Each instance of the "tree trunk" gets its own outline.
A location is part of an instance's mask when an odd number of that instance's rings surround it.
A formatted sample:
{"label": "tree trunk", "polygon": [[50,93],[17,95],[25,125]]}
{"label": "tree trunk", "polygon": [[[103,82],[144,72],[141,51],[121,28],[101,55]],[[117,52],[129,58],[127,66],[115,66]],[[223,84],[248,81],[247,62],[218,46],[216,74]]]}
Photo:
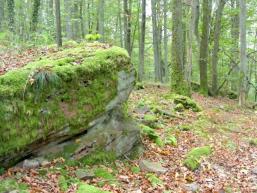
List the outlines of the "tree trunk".
{"label": "tree trunk", "polygon": [[247,49],[246,42],[246,5],[245,0],[240,0],[240,20],[239,24],[240,30],[240,81],[239,100],[239,104],[240,106],[244,106],[246,102],[247,84],[247,62],[246,47]]}
{"label": "tree trunk", "polygon": [[[120,9],[119,8],[118,14],[118,18],[119,30],[120,42],[120,46],[123,47],[124,47],[123,33],[122,18]],[[120,8],[121,6],[121,0],[118,0],[118,4]]]}
{"label": "tree trunk", "polygon": [[104,0],[99,0],[98,11],[98,32],[101,36],[100,41],[102,41],[103,43],[104,39],[104,7],[105,5]]}
{"label": "tree trunk", "polygon": [[71,0],[64,0],[64,4],[66,12],[65,17],[65,26],[66,36],[68,39],[72,39],[72,32],[71,17]]}
{"label": "tree trunk", "polygon": [[55,0],[55,9],[56,25],[56,39],[58,47],[61,47],[62,45],[62,36],[61,21],[60,6],[60,0]]}
{"label": "tree trunk", "polygon": [[156,5],[156,0],[151,0],[152,14],[152,18],[153,40],[154,57],[155,75],[155,81],[161,81],[162,79],[161,75],[160,60],[159,36],[159,32],[157,24],[157,20]]}
{"label": "tree trunk", "polygon": [[141,27],[140,36],[139,53],[139,60],[138,71],[139,77],[138,75],[139,81],[142,81],[144,76],[144,62],[145,40],[146,23],[146,0],[142,0],[142,4]]}
{"label": "tree trunk", "polygon": [[125,37],[124,39],[125,43],[124,41],[125,48],[128,52],[131,57],[132,50],[131,47],[131,18],[132,0],[123,0],[124,12],[124,33]]}
{"label": "tree trunk", "polygon": [[15,4],[14,0],[8,0],[7,3],[8,12],[8,16],[9,30],[12,32],[14,32],[14,29],[15,25],[14,27],[15,22],[14,18],[15,16],[15,12],[14,10]]}
{"label": "tree trunk", "polygon": [[39,14],[40,2],[41,4],[40,0],[33,0],[33,9],[32,14],[31,27],[31,31],[34,32],[36,31],[37,27],[38,20]]}
{"label": "tree trunk", "polygon": [[3,23],[4,19],[4,10],[5,4],[4,0],[0,0],[0,6],[1,4],[0,9],[0,32],[3,31],[3,25],[4,21]]}
{"label": "tree trunk", "polygon": [[217,94],[218,87],[218,74],[217,69],[218,61],[219,45],[221,26],[221,22],[223,11],[226,1],[224,0],[220,0],[219,3],[216,13],[215,19],[214,34],[214,45],[212,59],[212,93],[215,97],[218,93]]}
{"label": "tree trunk", "polygon": [[199,60],[200,70],[200,92],[205,95],[208,95],[208,78],[207,71],[208,57],[208,53],[209,35],[210,17],[211,10],[210,8],[210,4],[209,0],[203,0],[203,18],[202,31],[202,35],[200,47],[200,56]]}
{"label": "tree trunk", "polygon": [[190,95],[190,92],[187,85],[186,81],[184,80],[183,65],[183,52],[184,48],[183,43],[183,34],[184,36],[183,29],[183,25],[182,21],[183,17],[183,15],[182,9],[183,11],[182,3],[184,3],[180,0],[173,0],[172,16],[173,20],[172,33],[172,65],[171,82],[171,86],[172,90],[178,94],[185,95]]}
{"label": "tree trunk", "polygon": [[[239,11],[236,10],[239,10],[239,0],[231,0],[231,7],[233,12],[235,12],[232,17],[231,20],[231,30],[232,48],[231,50],[232,54],[232,59],[237,63],[239,60],[239,20]],[[238,80],[239,72],[239,67],[236,63],[235,65],[233,61],[230,65],[233,70],[231,74],[232,79],[231,80],[231,90],[235,92],[238,92],[238,88],[239,84]],[[235,66],[236,65],[236,67],[232,67]]]}
{"label": "tree trunk", "polygon": [[164,45],[163,44],[164,48],[164,60],[165,76],[165,82],[168,82],[169,76],[168,77],[169,72],[168,65],[168,32],[167,28],[168,26],[167,15],[168,9],[167,0],[164,0],[164,16],[163,14],[164,20],[164,25],[163,23],[164,31],[164,37],[163,41]]}
{"label": "tree trunk", "polygon": [[84,18],[84,0],[80,0],[79,5],[80,17],[81,31],[81,38],[83,39],[85,37],[85,33]]}

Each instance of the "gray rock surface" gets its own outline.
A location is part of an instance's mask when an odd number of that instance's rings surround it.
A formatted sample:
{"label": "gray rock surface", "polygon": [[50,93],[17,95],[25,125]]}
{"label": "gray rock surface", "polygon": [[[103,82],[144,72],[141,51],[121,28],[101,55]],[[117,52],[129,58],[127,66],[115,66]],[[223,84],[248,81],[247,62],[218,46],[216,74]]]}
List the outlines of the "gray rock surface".
{"label": "gray rock surface", "polygon": [[84,180],[93,179],[95,176],[96,175],[92,172],[88,170],[84,169],[79,169],[75,171],[75,174],[78,179]]}
{"label": "gray rock surface", "polygon": [[139,163],[140,169],[147,172],[154,172],[152,173],[162,174],[167,172],[167,168],[162,167],[162,165],[160,163],[156,162],[152,162],[148,160],[141,160]]}
{"label": "gray rock surface", "polygon": [[190,192],[197,192],[199,189],[199,185],[198,184],[194,182],[195,183],[185,184],[184,187],[185,189]]}

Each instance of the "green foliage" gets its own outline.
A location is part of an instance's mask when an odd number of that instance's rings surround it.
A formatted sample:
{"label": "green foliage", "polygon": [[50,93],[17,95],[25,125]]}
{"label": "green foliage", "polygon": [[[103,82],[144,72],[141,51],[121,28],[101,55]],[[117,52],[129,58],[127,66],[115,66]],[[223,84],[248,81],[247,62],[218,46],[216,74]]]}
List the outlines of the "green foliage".
{"label": "green foliage", "polygon": [[199,168],[201,160],[204,156],[207,156],[211,154],[212,152],[211,148],[208,146],[203,146],[205,147],[200,147],[194,148],[189,152],[188,152],[184,161],[184,165],[189,169],[193,171]]}
{"label": "green foliage", "polygon": [[29,193],[28,186],[25,184],[19,183],[18,184],[16,180],[12,179],[4,179],[6,180],[1,180],[0,185],[0,192],[8,192],[14,190],[18,190],[19,193]]}
{"label": "green foliage", "polygon": [[98,168],[94,170],[94,172],[96,176],[97,177],[98,177],[108,180],[114,180],[115,179],[115,175],[114,177],[113,174],[110,173],[110,172],[103,168]]}
{"label": "green foliage", "polygon": [[76,190],[76,193],[110,193],[112,192],[104,191],[94,186],[82,183],[79,185],[77,192]]}
{"label": "green foliage", "polygon": [[152,173],[148,173],[147,175],[146,173],[146,177],[154,188],[156,188],[158,186],[163,186],[163,181],[156,176],[156,175]]}
{"label": "green foliage", "polygon": [[99,34],[87,34],[85,37],[86,40],[89,41],[96,41],[100,39],[101,37],[101,35]]}
{"label": "green foliage", "polygon": [[66,192],[67,191],[69,187],[68,188],[68,184],[64,176],[60,176],[59,179],[58,183],[61,190],[61,191]]}
{"label": "green foliage", "polygon": [[131,166],[131,171],[136,174],[140,173],[140,171],[141,171],[139,167],[133,166],[132,168]]}
{"label": "green foliage", "polygon": [[177,143],[177,138],[173,135],[168,136],[165,140],[165,144],[175,146],[179,145]]}

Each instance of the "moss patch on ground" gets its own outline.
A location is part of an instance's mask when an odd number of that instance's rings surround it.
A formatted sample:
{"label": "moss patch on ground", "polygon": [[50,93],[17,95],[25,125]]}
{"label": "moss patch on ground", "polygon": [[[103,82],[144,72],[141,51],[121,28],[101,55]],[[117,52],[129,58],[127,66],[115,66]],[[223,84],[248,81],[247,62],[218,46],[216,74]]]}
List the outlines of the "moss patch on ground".
{"label": "moss patch on ground", "polygon": [[75,192],[78,193],[110,193],[112,192],[106,191],[104,191],[94,186],[86,184],[82,183],[84,184],[80,184],[77,191]]}
{"label": "moss patch on ground", "polygon": [[82,43],[76,47],[63,50],[28,64],[20,69],[10,71],[0,77],[0,120],[1,124],[0,129],[1,134],[0,139],[0,168],[5,156],[15,155],[15,152],[23,150],[30,144],[36,141],[41,141],[59,131],[66,129],[65,135],[74,135],[84,130],[87,126],[89,122],[99,115],[105,110],[105,106],[114,98],[117,92],[117,73],[121,70],[129,71],[132,66],[127,52],[123,49],[102,44],[97,43],[89,44]]}
{"label": "moss patch on ground", "polygon": [[184,165],[189,169],[193,171],[199,168],[201,161],[201,159],[205,156],[207,156],[211,154],[212,152],[211,148],[209,146],[206,146],[202,147],[197,147],[193,149],[189,152],[188,152],[184,161]]}
{"label": "moss patch on ground", "polygon": [[6,180],[1,180],[0,185],[0,192],[7,192],[15,190],[19,192],[20,193],[29,193],[28,186],[25,184],[19,183],[18,184],[16,180],[12,179],[4,179]]}

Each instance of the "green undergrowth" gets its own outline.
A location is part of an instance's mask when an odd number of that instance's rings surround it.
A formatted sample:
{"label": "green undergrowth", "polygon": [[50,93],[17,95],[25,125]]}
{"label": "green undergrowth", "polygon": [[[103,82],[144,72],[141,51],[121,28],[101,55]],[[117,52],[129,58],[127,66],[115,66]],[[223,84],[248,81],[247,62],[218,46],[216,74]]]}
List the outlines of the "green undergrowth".
{"label": "green undergrowth", "polygon": [[5,74],[0,76],[0,120],[1,124],[0,129],[1,134],[0,139],[0,167],[3,160],[12,155],[15,157],[15,152],[23,150],[29,144],[36,141],[45,139],[51,133],[57,132],[65,128],[65,135],[73,135],[78,133],[85,129],[90,121],[99,115],[104,111],[106,106],[115,96],[117,92],[117,72],[121,70],[130,70],[131,66],[129,57],[126,51],[117,47],[111,47],[97,43],[88,44],[82,43],[76,47],[65,49],[59,52],[46,56],[19,69],[10,71]]}
{"label": "green undergrowth", "polygon": [[147,173],[146,176],[147,180],[148,179],[154,189],[155,188],[158,186],[163,186],[163,181],[154,174],[152,173]]}
{"label": "green undergrowth", "polygon": [[86,165],[103,164],[113,163],[117,158],[116,154],[115,153],[115,152],[98,151],[92,153],[88,155],[87,155],[81,159],[80,160],[79,162],[84,164]]}
{"label": "green undergrowth", "polygon": [[165,144],[163,140],[162,140],[160,136],[155,130],[155,129],[152,128],[146,125],[141,124],[140,127],[141,127],[141,131],[142,135],[146,136],[151,140],[157,144],[158,146],[163,147]]}
{"label": "green undergrowth", "polygon": [[257,138],[251,138],[249,141],[250,145],[255,146],[257,146]]}
{"label": "green undergrowth", "polygon": [[27,185],[22,183],[18,183],[15,179],[4,179],[6,180],[1,180],[0,183],[0,192],[3,193],[11,191],[15,191],[14,190],[19,192],[20,193],[29,193],[29,190]]}
{"label": "green undergrowth", "polygon": [[104,191],[99,188],[92,185],[84,184],[86,183],[81,183],[78,187],[78,191],[77,189],[76,193],[112,193],[108,191]]}
{"label": "green undergrowth", "polygon": [[193,171],[199,168],[199,167],[201,163],[202,158],[211,154],[212,152],[212,151],[211,147],[207,146],[203,146],[205,147],[198,147],[194,148],[190,151],[188,152],[184,161],[184,165],[189,169]]}

